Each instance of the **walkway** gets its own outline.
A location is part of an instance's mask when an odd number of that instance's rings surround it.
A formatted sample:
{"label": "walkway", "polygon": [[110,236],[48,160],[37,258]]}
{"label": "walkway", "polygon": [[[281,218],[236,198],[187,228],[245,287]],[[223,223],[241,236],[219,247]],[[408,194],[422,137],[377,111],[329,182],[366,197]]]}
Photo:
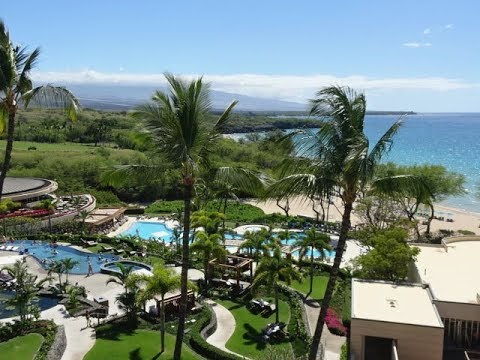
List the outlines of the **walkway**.
{"label": "walkway", "polygon": [[[342,346],[345,342],[347,338],[331,334],[326,325],[324,325],[322,335],[321,342],[325,347],[325,355],[324,360],[336,360],[340,359],[341,349]],[[308,322],[311,334],[313,335],[314,332],[321,307],[319,303],[311,298],[308,298],[303,300],[306,312]]]}
{"label": "walkway", "polygon": [[226,348],[225,346],[230,337],[232,336],[235,330],[235,324],[236,326],[235,318],[229,310],[223,306],[211,300],[207,300],[206,302],[211,305],[214,312],[216,316],[217,323],[217,327],[214,333],[205,340],[210,344],[226,352],[234,354],[242,358],[242,356]]}

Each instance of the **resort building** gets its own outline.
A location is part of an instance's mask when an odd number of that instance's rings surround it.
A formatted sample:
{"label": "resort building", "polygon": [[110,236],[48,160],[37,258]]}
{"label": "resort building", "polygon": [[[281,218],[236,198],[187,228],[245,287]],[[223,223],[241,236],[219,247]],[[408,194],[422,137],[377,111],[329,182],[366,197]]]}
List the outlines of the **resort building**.
{"label": "resort building", "polygon": [[480,249],[480,236],[462,236],[443,239],[442,244],[415,244],[421,251],[412,267],[410,282],[398,284],[387,282],[352,279],[351,358],[357,360],[382,359],[445,359],[469,359],[478,358],[480,347],[480,265],[477,259]]}
{"label": "resort building", "polygon": [[18,177],[6,177],[2,194],[2,198],[7,198],[16,202],[20,202],[24,205],[29,207],[34,206],[36,202],[47,199],[52,199],[55,197],[51,194],[58,189],[58,184],[54,181],[40,178]]}
{"label": "resort building", "polygon": [[442,360],[444,327],[436,308],[432,305],[433,299],[429,286],[418,284],[399,285],[389,282],[352,279],[352,311],[350,345],[353,360],[382,360],[386,359],[407,360],[423,359],[428,360]]}

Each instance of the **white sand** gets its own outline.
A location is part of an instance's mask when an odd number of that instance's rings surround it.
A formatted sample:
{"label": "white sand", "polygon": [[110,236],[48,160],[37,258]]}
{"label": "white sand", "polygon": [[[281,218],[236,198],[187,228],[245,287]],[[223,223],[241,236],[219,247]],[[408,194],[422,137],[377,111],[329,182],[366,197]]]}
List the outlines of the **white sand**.
{"label": "white sand", "polygon": [[[439,216],[444,215],[437,212],[452,213],[454,222],[443,221],[434,219],[431,225],[431,230],[436,231],[440,229],[457,230],[468,230],[480,235],[480,214],[436,204],[435,210]],[[315,218],[315,213],[312,209],[311,200],[306,200],[300,197],[297,197],[290,201],[290,209],[289,213],[292,215],[300,215]],[[277,213],[284,214],[283,210],[278,207],[275,201],[270,200],[265,202],[259,202],[255,200],[248,200],[247,203],[260,207],[266,214]],[[331,204],[328,221],[341,221],[342,204],[340,200],[335,200],[335,206]],[[351,217],[352,225],[361,223],[360,219],[353,212]]]}

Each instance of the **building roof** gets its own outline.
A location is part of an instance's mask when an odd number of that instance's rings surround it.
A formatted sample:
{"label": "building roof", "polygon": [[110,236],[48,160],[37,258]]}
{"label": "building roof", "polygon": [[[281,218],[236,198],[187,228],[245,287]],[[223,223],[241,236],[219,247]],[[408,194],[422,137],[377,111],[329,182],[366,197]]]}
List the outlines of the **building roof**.
{"label": "building roof", "polygon": [[420,284],[395,284],[390,282],[366,280],[352,279],[352,319],[358,319],[407,324],[434,327],[444,327],[436,309],[432,302],[431,294],[428,287]]}
{"label": "building roof", "polygon": [[421,251],[417,257],[416,266],[421,281],[430,285],[434,298],[443,301],[479,304],[478,300],[480,296],[480,263],[479,259],[480,253],[480,237],[471,237],[470,240],[456,241],[446,241],[443,245],[433,246],[417,246]]}
{"label": "building roof", "polygon": [[57,183],[54,181],[39,178],[17,177],[6,177],[2,194],[2,197],[6,197],[11,199],[15,201],[21,200],[25,200],[31,198],[36,197],[50,193],[56,190],[58,187]]}

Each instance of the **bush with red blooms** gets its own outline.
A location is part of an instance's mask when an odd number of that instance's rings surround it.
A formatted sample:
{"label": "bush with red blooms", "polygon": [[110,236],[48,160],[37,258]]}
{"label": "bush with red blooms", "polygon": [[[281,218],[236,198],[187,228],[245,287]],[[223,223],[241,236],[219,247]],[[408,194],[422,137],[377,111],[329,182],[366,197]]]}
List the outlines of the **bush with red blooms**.
{"label": "bush with red blooms", "polygon": [[327,311],[327,316],[326,314],[325,322],[327,326],[331,333],[337,335],[342,336],[346,336],[348,331],[346,327],[343,325],[341,318],[336,312],[336,311],[330,308]]}

